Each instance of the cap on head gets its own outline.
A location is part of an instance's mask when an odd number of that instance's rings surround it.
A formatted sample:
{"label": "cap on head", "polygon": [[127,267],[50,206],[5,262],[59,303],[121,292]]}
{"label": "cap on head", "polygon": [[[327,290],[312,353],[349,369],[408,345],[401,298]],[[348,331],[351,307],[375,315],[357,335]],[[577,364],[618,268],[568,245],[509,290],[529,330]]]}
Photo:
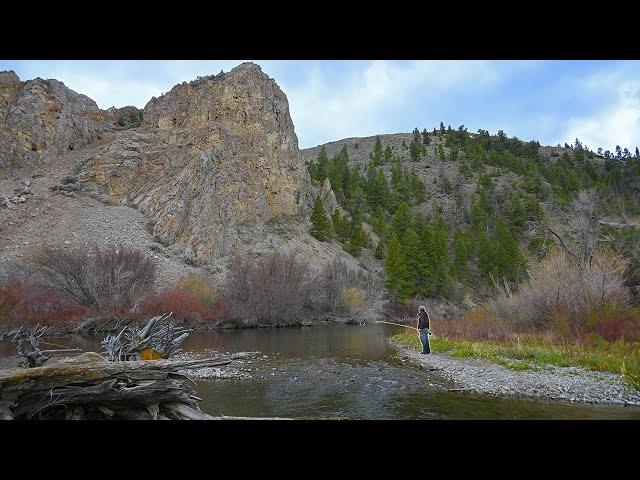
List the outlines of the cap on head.
{"label": "cap on head", "polygon": [[426,307],[424,306],[419,306],[419,311],[426,311]]}

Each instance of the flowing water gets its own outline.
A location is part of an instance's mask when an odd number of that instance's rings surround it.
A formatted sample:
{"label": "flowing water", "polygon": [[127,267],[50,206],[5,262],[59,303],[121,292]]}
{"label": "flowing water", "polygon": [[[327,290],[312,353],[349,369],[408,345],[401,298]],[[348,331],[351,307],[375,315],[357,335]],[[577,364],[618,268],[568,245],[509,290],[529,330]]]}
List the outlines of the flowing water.
{"label": "flowing water", "polygon": [[[397,355],[387,341],[388,337],[402,329],[398,327],[379,325],[337,325],[295,328],[224,330],[192,333],[184,345],[184,350],[199,352],[214,350],[220,352],[259,351],[260,356],[240,367],[252,376],[247,379],[225,379],[197,380],[196,390],[202,399],[201,409],[212,415],[256,417],[379,419],[640,419],[640,407],[597,406],[533,400],[499,398],[466,392],[447,391],[456,387],[433,372],[426,371]],[[66,344],[73,343],[86,350],[96,350],[97,340],[84,338],[67,339]],[[0,356],[14,353],[9,344],[0,345]]]}

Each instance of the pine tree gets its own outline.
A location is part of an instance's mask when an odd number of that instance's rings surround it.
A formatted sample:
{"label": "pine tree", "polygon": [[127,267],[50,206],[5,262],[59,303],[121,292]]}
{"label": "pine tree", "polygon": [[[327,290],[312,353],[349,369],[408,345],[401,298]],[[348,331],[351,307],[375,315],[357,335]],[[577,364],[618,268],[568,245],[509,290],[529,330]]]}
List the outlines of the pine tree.
{"label": "pine tree", "polygon": [[391,145],[387,145],[384,151],[384,163],[390,163],[392,160],[392,156],[393,156],[391,147],[389,146]]}
{"label": "pine tree", "polygon": [[369,206],[373,209],[377,206],[385,207],[388,205],[390,194],[388,185],[386,179],[382,170],[374,168],[371,164],[367,172],[367,198]]}
{"label": "pine tree", "polygon": [[321,241],[325,241],[331,237],[331,225],[327,217],[321,198],[319,196],[315,199],[311,217],[311,234],[317,239]]}
{"label": "pine tree", "polygon": [[390,205],[392,211],[398,207],[401,202],[404,202],[408,204],[412,204],[414,200],[414,190],[406,171],[403,171],[399,166],[395,165],[392,169],[391,174],[391,181],[393,189]]}
{"label": "pine tree", "polygon": [[338,240],[343,243],[347,241],[350,235],[350,225],[349,221],[346,217],[341,215],[340,211],[336,208],[332,216],[332,221],[333,229]]}
{"label": "pine tree", "polygon": [[420,290],[424,284],[424,280],[428,273],[428,264],[427,257],[416,232],[413,228],[408,228],[403,235],[401,240],[402,250],[404,261],[407,267],[408,276],[411,294],[415,293]]}
{"label": "pine tree", "polygon": [[379,205],[375,207],[371,216],[371,224],[375,232],[381,235],[385,234],[387,230],[387,224],[383,207]]}
{"label": "pine tree", "polygon": [[413,132],[413,137],[410,143],[410,148],[409,146],[411,161],[419,161],[422,150],[422,144],[419,131],[416,127]]}
{"label": "pine tree", "polygon": [[310,176],[312,180],[317,181],[319,180],[319,176],[318,165],[313,162],[309,162],[307,166],[308,171]]}
{"label": "pine tree", "polygon": [[452,268],[452,273],[464,284],[464,278],[467,272],[467,267],[471,257],[472,249],[472,239],[461,231],[457,231],[454,236],[454,262]]}
{"label": "pine tree", "polygon": [[409,177],[409,181],[414,195],[416,204],[419,204],[425,201],[425,187],[423,183],[420,179],[414,167],[411,172]]}
{"label": "pine tree", "polygon": [[318,174],[317,181],[323,181],[327,177],[327,173],[329,161],[325,147],[323,146],[320,151],[317,158],[317,168]]}
{"label": "pine tree", "polygon": [[441,217],[434,226],[431,238],[430,259],[430,267],[432,279],[432,290],[433,294],[447,296],[451,295],[451,290],[452,284],[449,272],[448,233],[446,225]]}
{"label": "pine tree", "polygon": [[509,281],[516,281],[520,279],[524,273],[526,263],[519,248],[518,242],[513,236],[504,221],[499,220],[496,225],[494,243],[495,241],[496,262],[498,278],[505,278]]}
{"label": "pine tree", "polygon": [[385,263],[385,271],[386,275],[385,286],[388,290],[391,296],[402,302],[408,296],[410,289],[410,285],[407,268],[402,251],[401,245],[395,232],[391,236],[387,245],[387,251]]}
{"label": "pine tree", "polygon": [[383,151],[381,142],[379,136],[376,136],[376,138],[372,155],[372,161],[375,166],[378,166],[382,164],[383,155]]}
{"label": "pine tree", "polygon": [[525,205],[521,196],[517,192],[513,192],[508,196],[507,205],[509,221],[512,227],[518,234],[521,233],[525,226],[526,218]]}
{"label": "pine tree", "polygon": [[430,145],[430,138],[429,134],[426,129],[423,129],[422,136],[423,144],[426,146]]}
{"label": "pine tree", "polygon": [[365,232],[362,231],[361,224],[358,220],[351,225],[350,237],[348,242],[346,246],[346,250],[354,257],[359,257],[361,252],[362,247],[366,246],[368,242],[368,238]]}
{"label": "pine tree", "polygon": [[412,210],[406,202],[401,202],[398,206],[397,210],[393,215],[391,221],[391,231],[401,238],[405,231],[409,228],[413,226],[413,217]]}

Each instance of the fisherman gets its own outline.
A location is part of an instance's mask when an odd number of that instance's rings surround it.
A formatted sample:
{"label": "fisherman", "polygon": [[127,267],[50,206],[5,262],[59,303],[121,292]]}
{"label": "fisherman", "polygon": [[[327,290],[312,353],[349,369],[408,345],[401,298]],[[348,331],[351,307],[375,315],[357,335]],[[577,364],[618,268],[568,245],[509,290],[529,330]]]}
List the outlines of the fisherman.
{"label": "fisherman", "polygon": [[429,337],[430,318],[425,306],[420,306],[418,310],[418,324],[417,328],[419,332],[420,339],[423,349],[421,354],[430,354],[430,350]]}

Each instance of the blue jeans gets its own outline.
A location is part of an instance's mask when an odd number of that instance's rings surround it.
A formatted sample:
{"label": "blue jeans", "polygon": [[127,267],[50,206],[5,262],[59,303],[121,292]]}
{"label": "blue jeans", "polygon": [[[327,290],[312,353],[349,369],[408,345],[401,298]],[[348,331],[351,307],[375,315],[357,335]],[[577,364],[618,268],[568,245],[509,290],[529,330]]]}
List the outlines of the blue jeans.
{"label": "blue jeans", "polygon": [[420,329],[419,332],[420,341],[422,345],[423,349],[422,353],[430,353],[430,348],[428,330],[426,329]]}

